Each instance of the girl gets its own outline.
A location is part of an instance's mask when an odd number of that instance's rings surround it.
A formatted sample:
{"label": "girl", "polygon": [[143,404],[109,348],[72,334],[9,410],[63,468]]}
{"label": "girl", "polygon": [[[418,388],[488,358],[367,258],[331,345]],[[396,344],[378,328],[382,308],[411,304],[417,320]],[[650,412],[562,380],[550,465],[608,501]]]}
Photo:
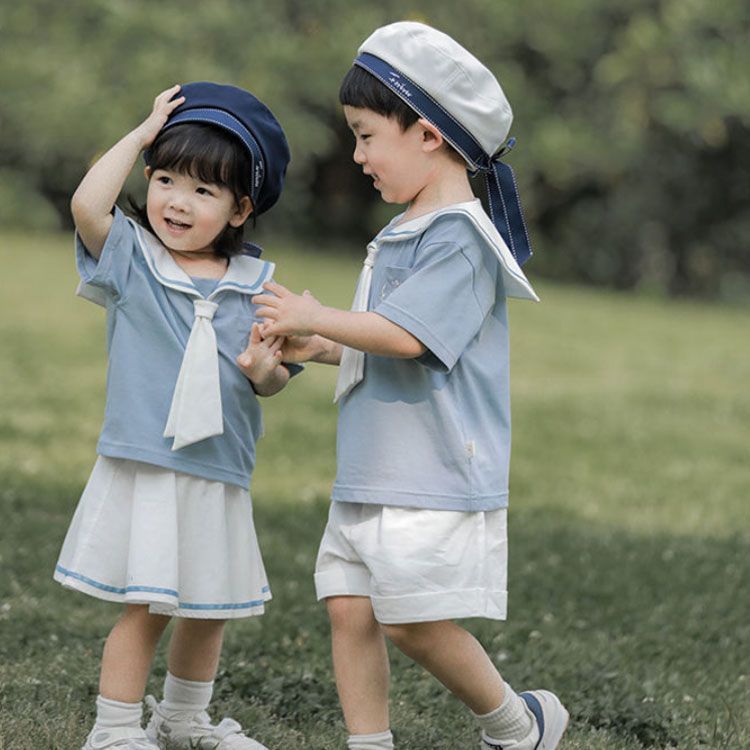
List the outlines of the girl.
{"label": "girl", "polygon": [[[125,610],[105,642],[95,723],[83,750],[143,750],[169,747],[264,750],[231,719],[212,725],[207,714],[227,619],[261,614],[270,594],[255,533],[248,487],[262,426],[257,395],[270,396],[286,386],[291,372],[281,362],[281,337],[261,338],[250,298],[272,274],[273,266],[242,250],[242,227],[246,220],[270,208],[278,200],[290,155],[284,133],[271,112],[248,91],[206,82],[170,88],[157,96],[149,117],[108,151],[88,172],[72,198],[80,295],[106,306],[108,355],[107,403],[96,463],[69,528],[54,575],[61,584],[100,598],[125,603]],[[146,732],[141,727],[143,693],[157,643],[171,617],[177,617],[170,643],[163,702],[156,704]],[[141,224],[126,218],[114,204],[130,171],[144,148],[148,189],[145,207],[136,211]]]}

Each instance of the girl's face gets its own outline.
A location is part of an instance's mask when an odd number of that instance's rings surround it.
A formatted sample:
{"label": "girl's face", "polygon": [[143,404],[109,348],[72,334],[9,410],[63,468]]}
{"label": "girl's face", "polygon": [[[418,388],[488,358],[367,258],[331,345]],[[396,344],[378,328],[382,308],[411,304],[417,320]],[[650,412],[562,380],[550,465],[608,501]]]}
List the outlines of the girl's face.
{"label": "girl's face", "polygon": [[252,205],[248,196],[243,197],[238,206],[231,190],[224,186],[203,182],[187,174],[165,169],[146,169],[146,175],[149,180],[146,204],[148,219],[155,234],[169,250],[184,253],[214,253],[213,243],[229,223],[233,227],[241,226],[250,214]]}

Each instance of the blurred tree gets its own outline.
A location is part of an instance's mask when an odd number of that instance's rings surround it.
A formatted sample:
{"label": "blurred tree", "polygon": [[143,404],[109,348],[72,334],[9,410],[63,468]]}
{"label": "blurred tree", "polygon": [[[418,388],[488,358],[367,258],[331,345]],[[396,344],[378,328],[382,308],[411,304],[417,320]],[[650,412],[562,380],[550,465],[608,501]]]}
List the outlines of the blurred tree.
{"label": "blurred tree", "polygon": [[[497,72],[514,107],[517,147],[510,159],[519,177],[537,250],[533,272],[622,288],[643,286],[681,293],[740,295],[750,291],[750,233],[748,163],[750,139],[750,4],[732,0],[537,0],[463,0],[462,4],[423,0],[353,3],[349,0],[214,0],[210,3],[133,0],[30,0],[17,4],[2,0],[0,11],[0,196],[16,196],[0,209],[2,225],[69,223],[67,200],[91,159],[144,117],[156,92],[178,81],[217,80],[249,88],[269,104],[286,128],[293,154],[286,195],[260,228],[298,232],[312,248],[325,239],[350,238],[354,249],[380,225],[387,210],[351,160],[351,142],[337,104],[338,87],[361,42],[376,26],[404,18],[426,21],[452,34]],[[127,188],[142,191],[143,179],[134,174]]]}

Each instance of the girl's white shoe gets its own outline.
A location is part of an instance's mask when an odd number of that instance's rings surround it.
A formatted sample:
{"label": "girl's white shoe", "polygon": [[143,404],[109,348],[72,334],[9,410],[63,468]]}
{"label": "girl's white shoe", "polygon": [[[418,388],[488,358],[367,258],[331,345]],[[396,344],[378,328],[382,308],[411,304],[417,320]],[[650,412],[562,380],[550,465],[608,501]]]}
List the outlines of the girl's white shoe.
{"label": "girl's white shoe", "polygon": [[159,750],[159,746],[151,741],[143,729],[130,727],[99,727],[95,726],[88,736],[82,750]]}
{"label": "girl's white shoe", "polygon": [[146,703],[152,710],[152,715],[145,731],[149,739],[157,743],[158,748],[183,748],[187,750],[269,750],[265,746],[245,734],[240,724],[231,718],[224,718],[218,725],[211,724],[210,718],[206,712],[174,718],[168,717],[160,710],[160,706],[152,696],[147,696]]}

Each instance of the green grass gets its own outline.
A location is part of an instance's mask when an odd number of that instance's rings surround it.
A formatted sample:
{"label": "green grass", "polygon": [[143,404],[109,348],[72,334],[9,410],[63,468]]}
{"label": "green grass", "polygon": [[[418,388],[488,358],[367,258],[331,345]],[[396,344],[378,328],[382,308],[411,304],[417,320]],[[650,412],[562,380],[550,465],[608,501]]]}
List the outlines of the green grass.
{"label": "green grass", "polygon": [[[748,311],[630,297],[541,284],[542,304],[512,303],[514,445],[512,473],[510,607],[508,623],[470,622],[508,680],[519,688],[543,686],[557,690],[572,711],[565,749],[634,750],[638,748],[750,748],[750,539],[747,504],[750,489]],[[69,237],[4,235],[1,244],[0,348],[0,749],[78,748],[91,720],[102,645],[118,608],[59,588],[50,576],[66,527],[91,466],[103,408],[104,338],[102,311],[72,296],[76,284]],[[334,470],[335,411],[330,402],[335,370],[312,365],[286,392],[266,402],[267,437],[261,443],[253,490],[257,525],[275,598],[264,617],[231,624],[217,684],[217,711],[237,717],[271,748],[342,749],[344,735],[328,658],[328,631],[324,611],[314,600],[311,575]],[[401,750],[474,748],[477,736],[466,710],[418,668],[393,653],[393,727]],[[348,305],[357,271],[357,262],[281,248],[273,254],[280,263],[279,280],[296,289],[306,286],[331,304]],[[157,660],[149,689],[157,691],[165,668],[163,651]]]}

